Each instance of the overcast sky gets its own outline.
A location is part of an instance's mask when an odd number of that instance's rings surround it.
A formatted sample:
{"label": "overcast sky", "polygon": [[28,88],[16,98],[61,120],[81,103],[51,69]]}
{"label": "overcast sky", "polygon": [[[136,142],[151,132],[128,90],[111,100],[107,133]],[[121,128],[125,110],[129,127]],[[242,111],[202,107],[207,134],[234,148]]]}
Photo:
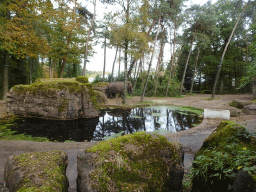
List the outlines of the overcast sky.
{"label": "overcast sky", "polygon": [[[86,69],[92,71],[103,71],[104,57],[104,53],[102,45],[102,43],[98,43],[95,47],[94,45],[94,51],[96,52],[93,56],[88,58],[90,60],[87,63]],[[115,49],[111,49],[107,48],[106,61],[106,72],[111,72],[112,70],[112,66],[115,54]],[[103,18],[103,13],[109,11],[109,6],[107,10],[106,7],[98,1],[97,0],[96,13],[96,20]],[[170,60],[171,57],[170,52],[170,44],[166,44],[164,52],[165,52],[164,58],[163,62],[166,63]],[[185,3],[186,6],[190,6],[192,4],[198,4],[202,5],[208,1],[209,0],[190,0]],[[86,6],[89,10],[93,10],[93,4],[88,1],[84,1],[78,0],[78,3],[83,2],[82,5]],[[155,68],[157,60],[156,61],[157,54],[158,56],[159,47],[156,47],[155,57],[154,58],[152,68]],[[117,73],[118,71],[118,63],[116,63],[114,72]],[[124,66],[122,62],[121,63],[121,71],[125,70],[124,69]],[[212,0],[212,3],[214,3],[218,0]],[[83,67],[83,61],[82,59],[81,64]]]}

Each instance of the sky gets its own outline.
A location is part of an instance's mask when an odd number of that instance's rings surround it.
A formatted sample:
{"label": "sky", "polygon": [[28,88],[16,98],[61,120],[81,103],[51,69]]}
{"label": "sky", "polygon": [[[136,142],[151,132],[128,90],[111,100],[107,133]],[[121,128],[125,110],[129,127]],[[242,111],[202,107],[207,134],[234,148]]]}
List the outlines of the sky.
{"label": "sky", "polygon": [[[95,52],[93,56],[89,57],[89,62],[87,62],[86,70],[95,71],[103,71],[104,57],[104,49],[102,45],[102,42],[101,42],[94,46],[93,45],[94,52]],[[116,50],[114,49],[107,48],[106,53],[106,62],[105,71],[108,72],[112,72],[112,67],[115,54]],[[107,10],[106,8],[103,4],[98,1],[97,0],[96,11],[96,20],[99,20],[103,18],[103,13],[109,11],[109,6]],[[164,54],[165,52],[163,62],[166,63],[170,60],[171,56],[171,49],[170,44],[165,44]],[[193,4],[198,4],[202,5],[206,3],[208,0],[190,0],[185,3],[186,6],[189,6]],[[89,1],[84,1],[78,0],[78,3],[82,2],[82,5],[87,7],[89,10],[93,10],[93,4]],[[154,55],[154,59],[152,65],[153,70],[156,66],[158,53],[159,51],[159,46],[156,46],[156,51]],[[116,61],[114,72],[116,75],[118,72],[118,61]],[[122,61],[121,64],[121,71],[124,71],[124,65]],[[83,58],[81,61],[81,65],[83,68]],[[212,0],[212,3],[214,3],[218,0]],[[145,61],[146,66],[149,61]],[[121,58],[123,55],[123,53],[121,53]]]}

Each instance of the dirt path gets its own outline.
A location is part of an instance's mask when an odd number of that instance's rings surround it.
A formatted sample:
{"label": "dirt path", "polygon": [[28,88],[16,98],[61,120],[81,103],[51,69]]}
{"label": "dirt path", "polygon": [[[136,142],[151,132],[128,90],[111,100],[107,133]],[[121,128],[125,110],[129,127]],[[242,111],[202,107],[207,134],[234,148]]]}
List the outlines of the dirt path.
{"label": "dirt path", "polygon": [[[67,152],[69,156],[69,165],[67,169],[67,174],[70,184],[70,191],[76,191],[76,178],[77,174],[76,167],[76,160],[77,152],[82,149],[86,149],[97,143],[90,142],[62,143],[50,143],[25,141],[0,141],[0,192],[4,190],[3,185],[3,176],[4,166],[8,156],[25,152],[42,151],[57,149]],[[201,124],[191,129],[181,132],[165,135],[168,140],[178,142],[183,146],[185,153],[184,165],[186,170],[188,170],[194,157],[195,153],[199,150],[202,145],[204,140],[211,134],[222,120],[220,119],[204,119]],[[151,101],[163,105],[167,105],[190,106],[200,108],[205,108],[215,110],[219,110],[230,109],[229,103],[233,101],[233,99],[237,99],[249,101],[253,96],[249,94],[245,94],[241,95],[216,95],[214,100],[208,100],[212,95],[202,95],[186,96],[182,98],[145,98],[144,101]],[[243,125],[251,132],[256,132],[256,116],[252,115],[247,115],[242,113],[237,117],[232,117],[231,120]],[[122,105],[122,100],[118,98],[116,99],[109,99],[105,105],[109,105],[118,106]],[[127,99],[127,104],[130,105],[140,101],[140,97],[134,97],[131,99]],[[5,109],[4,103],[0,101],[0,119]]]}

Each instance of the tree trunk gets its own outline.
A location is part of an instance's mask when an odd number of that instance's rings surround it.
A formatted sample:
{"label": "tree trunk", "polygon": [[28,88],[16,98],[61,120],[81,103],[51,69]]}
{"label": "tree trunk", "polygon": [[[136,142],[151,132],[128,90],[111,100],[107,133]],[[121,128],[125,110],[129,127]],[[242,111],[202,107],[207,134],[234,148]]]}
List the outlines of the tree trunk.
{"label": "tree trunk", "polygon": [[114,71],[114,67],[117,56],[118,50],[118,46],[116,49],[115,57],[113,62],[112,71],[110,83],[111,81],[112,83]]}
{"label": "tree trunk", "polygon": [[226,45],[221,58],[220,63],[218,67],[217,73],[215,79],[214,85],[213,87],[212,98],[214,98],[215,93],[216,89],[216,85],[218,80],[219,75],[222,64],[222,62],[224,58],[225,54],[227,50],[227,48],[231,40],[235,30],[243,14],[243,13],[247,7],[248,5],[248,3],[247,3],[239,17],[232,31],[228,41]]}
{"label": "tree trunk", "polygon": [[158,81],[159,72],[162,61],[164,46],[164,40],[161,40],[160,50],[159,53],[158,60],[156,68],[156,78],[155,82],[156,81],[155,85],[155,89],[154,92],[156,96],[157,89]]}
{"label": "tree trunk", "polygon": [[149,65],[147,77],[144,87],[143,92],[141,98],[141,103],[144,99],[145,91],[146,91],[147,83],[149,78],[150,70],[151,67],[154,54],[155,48],[156,43],[159,32],[160,24],[160,18],[159,16],[158,23],[159,27],[158,28],[156,36],[154,40],[154,43],[152,52],[151,59]]}
{"label": "tree trunk", "polygon": [[133,60],[128,71],[127,77],[128,75],[128,78],[131,74],[131,72],[134,66],[137,61],[138,60],[134,59]]}
{"label": "tree trunk", "polygon": [[52,60],[50,56],[49,59],[49,78],[52,78]]}
{"label": "tree trunk", "polygon": [[191,43],[190,49],[186,63],[183,75],[181,85],[180,91],[180,95],[182,95],[183,86],[186,72],[188,63],[189,61],[190,55],[192,48],[195,36],[194,34],[193,39]]}
{"label": "tree trunk", "polygon": [[196,60],[195,67],[193,75],[192,80],[190,91],[191,95],[193,91],[194,77],[195,79],[195,77],[197,66],[199,55],[200,51],[200,47],[199,46]]}
{"label": "tree trunk", "polygon": [[119,64],[118,75],[118,79],[120,76],[120,72],[121,58],[121,47],[119,50]]}
{"label": "tree trunk", "polygon": [[93,0],[94,10],[93,18],[92,18],[91,22],[91,26],[88,31],[88,34],[86,42],[85,53],[84,63],[82,76],[85,76],[86,68],[87,59],[88,55],[88,48],[90,37],[91,30],[92,30],[94,26],[94,22],[96,13],[96,0]]}
{"label": "tree trunk", "polygon": [[125,46],[125,50],[124,65],[124,90],[123,99],[122,103],[125,104],[126,104],[127,88],[127,67],[128,53],[127,54],[128,50],[128,42],[126,39]]}
{"label": "tree trunk", "polygon": [[178,65],[177,65],[182,52],[182,50],[184,46],[181,46],[181,47],[176,63],[175,61],[175,65],[173,69],[174,69],[172,73],[172,77],[176,76],[175,75],[176,69]]}
{"label": "tree trunk", "polygon": [[3,82],[2,87],[2,100],[6,100],[8,91],[9,89],[9,84],[8,79],[9,81],[8,75],[9,77],[8,73],[9,69],[8,71],[9,63],[9,55],[8,51],[5,51],[5,62],[3,66],[3,80],[2,84]]}
{"label": "tree trunk", "polygon": [[133,88],[133,90],[135,90],[137,81],[139,74],[139,68],[141,68],[142,63],[142,59],[140,59],[140,61],[137,71],[137,73],[135,81]]}
{"label": "tree trunk", "polygon": [[175,42],[176,34],[176,23],[175,21],[174,34],[173,47],[173,51],[172,55],[171,62],[170,70],[169,77],[167,85],[166,92],[165,96],[167,97],[168,95],[169,87],[171,76],[173,65],[174,60],[175,56],[174,58],[175,50],[175,46],[176,40]]}
{"label": "tree trunk", "polygon": [[31,85],[32,83],[32,64],[33,60],[32,62],[30,57],[28,58],[29,66],[29,79]]}
{"label": "tree trunk", "polygon": [[106,37],[105,35],[104,46],[104,59],[103,72],[103,83],[105,79],[105,73],[106,59]]}
{"label": "tree trunk", "polygon": [[223,83],[224,79],[223,77],[225,76],[222,74],[221,77],[220,90],[220,94],[224,94],[223,93],[224,81]]}

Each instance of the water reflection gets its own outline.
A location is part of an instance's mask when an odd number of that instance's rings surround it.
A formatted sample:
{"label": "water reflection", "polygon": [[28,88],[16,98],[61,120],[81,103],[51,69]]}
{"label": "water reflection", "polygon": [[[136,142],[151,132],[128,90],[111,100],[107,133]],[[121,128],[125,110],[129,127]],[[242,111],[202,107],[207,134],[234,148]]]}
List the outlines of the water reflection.
{"label": "water reflection", "polygon": [[139,131],[152,131],[162,129],[172,132],[182,131],[191,128],[195,124],[199,123],[199,119],[198,116],[191,112],[168,109],[166,106],[158,107],[154,107],[136,108],[127,110],[123,109],[114,109],[102,110],[99,118],[83,119],[64,121],[58,121],[38,119],[29,118],[20,120],[11,127],[12,130],[17,130],[17,134],[23,133],[35,137],[46,137],[52,141],[58,141],[62,142],[66,140],[83,141],[85,140],[90,141],[96,141],[100,140],[104,137],[123,131],[127,134],[133,133]]}
{"label": "water reflection", "polygon": [[104,115],[100,117],[99,122],[94,133],[93,137],[95,140],[99,140],[106,136],[109,136],[115,133],[118,133],[125,130],[125,134],[133,133],[139,131],[146,131],[150,132],[155,130],[164,129],[171,132],[176,132],[186,130],[190,128],[195,124],[199,123],[200,120],[197,115],[191,112],[186,111],[170,110],[163,107],[157,107],[158,109],[156,110],[152,107],[148,107],[144,108],[136,108],[127,110],[121,109],[105,110],[103,111]]}

